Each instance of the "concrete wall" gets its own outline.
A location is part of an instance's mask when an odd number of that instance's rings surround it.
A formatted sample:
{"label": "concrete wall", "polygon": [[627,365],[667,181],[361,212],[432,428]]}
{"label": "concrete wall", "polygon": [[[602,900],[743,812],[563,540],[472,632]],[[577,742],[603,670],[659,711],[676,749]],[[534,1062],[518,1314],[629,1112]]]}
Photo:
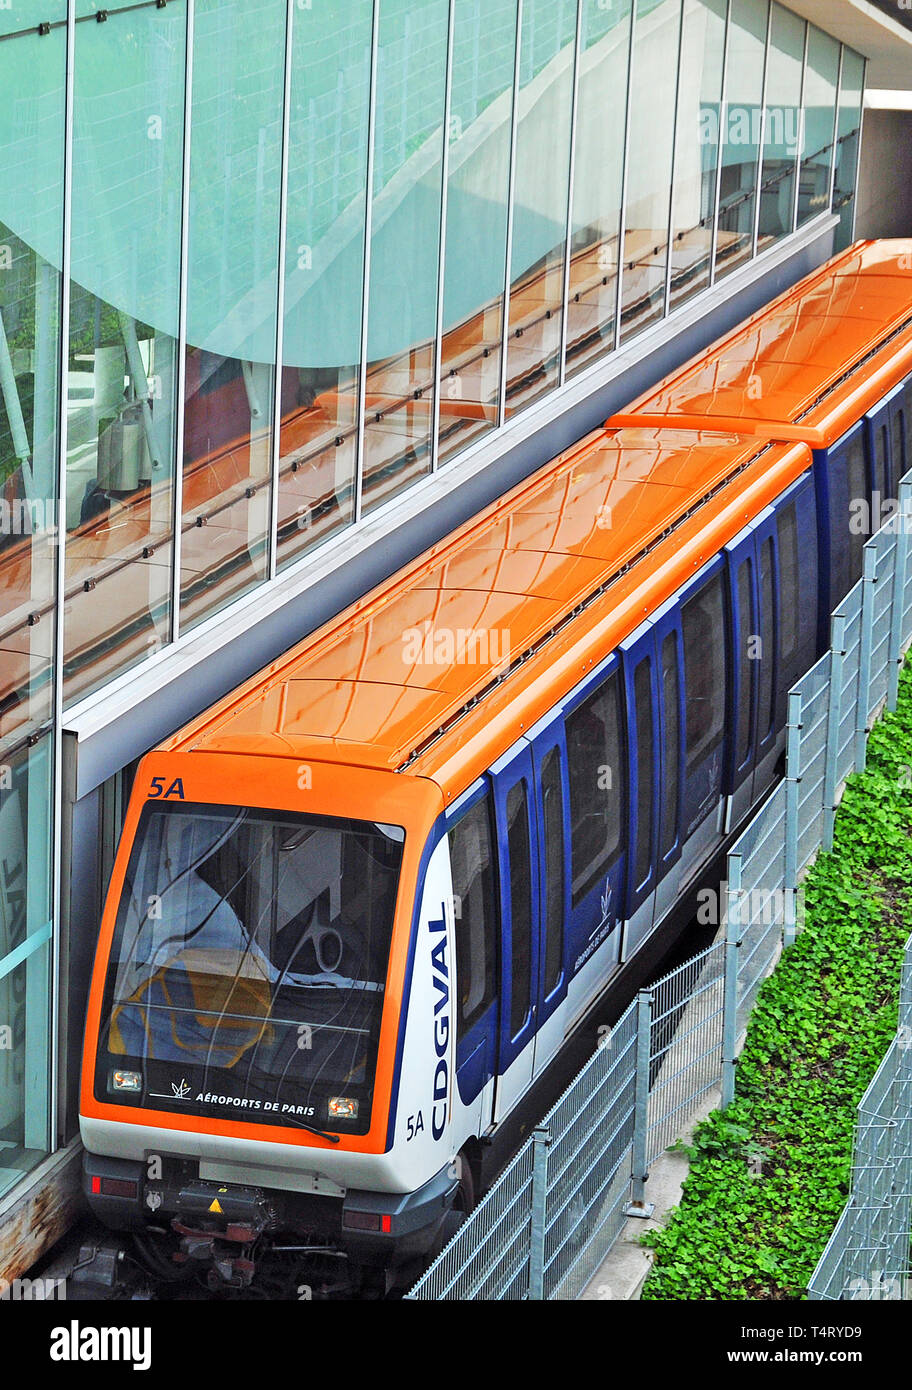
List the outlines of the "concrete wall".
{"label": "concrete wall", "polygon": [[912,112],[867,109],[864,113],[856,227],[856,237],[861,238],[912,236]]}

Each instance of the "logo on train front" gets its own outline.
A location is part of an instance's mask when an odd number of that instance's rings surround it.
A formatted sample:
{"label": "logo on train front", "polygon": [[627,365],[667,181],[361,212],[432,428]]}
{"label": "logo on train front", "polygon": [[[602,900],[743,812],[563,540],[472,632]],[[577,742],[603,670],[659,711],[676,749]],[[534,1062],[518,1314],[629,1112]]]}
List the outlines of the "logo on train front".
{"label": "logo on train front", "polygon": [[432,979],[435,993],[433,1038],[436,1061],[433,1082],[431,1113],[431,1128],[434,1139],[439,1140],[444,1132],[447,1117],[449,1086],[450,993],[447,957],[446,910],[442,902],[440,918],[429,919],[428,928],[432,939],[431,956]]}

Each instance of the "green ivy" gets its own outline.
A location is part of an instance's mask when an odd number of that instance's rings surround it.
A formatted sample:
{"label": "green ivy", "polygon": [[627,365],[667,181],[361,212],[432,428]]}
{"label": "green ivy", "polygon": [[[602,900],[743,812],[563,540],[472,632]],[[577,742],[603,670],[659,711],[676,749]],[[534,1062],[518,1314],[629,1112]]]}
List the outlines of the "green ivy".
{"label": "green ivy", "polygon": [[655,1263],[642,1292],[645,1299],[800,1299],[845,1203],[849,1188],[856,1108],[897,1029],[898,993],[903,947],[912,929],[912,664],[901,673],[898,708],[877,724],[869,739],[866,772],[850,779],[837,815],[833,851],[819,856],[807,878],[805,928],[761,989],[737,1070],[735,1103],[700,1123],[686,1151],[691,1162],[680,1203],[663,1228],[641,1237],[654,1251]]}

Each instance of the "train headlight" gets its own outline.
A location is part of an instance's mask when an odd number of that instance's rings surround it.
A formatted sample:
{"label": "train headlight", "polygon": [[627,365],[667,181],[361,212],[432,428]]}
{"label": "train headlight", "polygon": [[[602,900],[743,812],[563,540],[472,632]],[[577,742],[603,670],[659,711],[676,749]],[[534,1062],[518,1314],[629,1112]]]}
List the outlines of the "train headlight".
{"label": "train headlight", "polygon": [[355,1120],[358,1116],[358,1099],[341,1097],[331,1097],[328,1102],[328,1114],[330,1119]]}
{"label": "train headlight", "polygon": [[114,1070],[110,1078],[109,1089],[116,1092],[138,1094],[142,1089],[142,1074],[136,1071]]}

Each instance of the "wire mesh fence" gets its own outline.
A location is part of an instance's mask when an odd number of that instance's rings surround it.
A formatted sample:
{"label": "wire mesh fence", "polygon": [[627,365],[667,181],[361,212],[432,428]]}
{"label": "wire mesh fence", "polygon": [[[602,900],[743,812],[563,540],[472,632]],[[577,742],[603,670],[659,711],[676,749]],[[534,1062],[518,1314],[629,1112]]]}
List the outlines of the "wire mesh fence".
{"label": "wire mesh fence", "polygon": [[850,1198],[809,1282],[808,1297],[812,1300],[909,1300],[912,1296],[912,1269],[910,1265],[910,1231],[912,1227],[912,936],[905,949],[897,1034],[859,1105]]}
{"label": "wire mesh fence", "polygon": [[[881,707],[895,708],[901,659],[912,641],[912,577],[908,560],[912,510],[912,481],[902,481],[897,514],[864,546],[863,575],[833,615],[831,648],[789,693],[785,777],[732,845],[721,899],[724,938],[641,992],[444,1251],[408,1295],[414,1299],[575,1298],[586,1287],[631,1215],[645,1210],[649,1168],[686,1126],[714,1087],[720,1087],[723,1106],[733,1099],[737,1058],[750,1012],[782,949],[793,942],[803,918],[802,880],[820,848],[831,848],[836,809],[849,776],[864,767],[867,733]],[[905,968],[899,1033],[860,1107],[852,1197],[815,1274],[811,1298],[908,1296],[910,1220],[912,1205],[912,940]]]}

